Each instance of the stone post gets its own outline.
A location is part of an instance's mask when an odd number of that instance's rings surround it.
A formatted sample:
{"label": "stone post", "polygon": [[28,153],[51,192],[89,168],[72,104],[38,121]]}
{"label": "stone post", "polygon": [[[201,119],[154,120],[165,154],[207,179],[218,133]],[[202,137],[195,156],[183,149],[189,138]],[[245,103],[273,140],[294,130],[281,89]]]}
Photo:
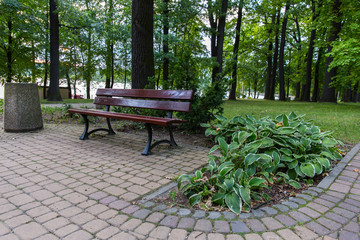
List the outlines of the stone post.
{"label": "stone post", "polygon": [[5,83],[4,98],[4,130],[7,132],[23,132],[35,130],[43,128],[43,124],[40,103],[39,95],[38,91],[37,84],[33,83]]}

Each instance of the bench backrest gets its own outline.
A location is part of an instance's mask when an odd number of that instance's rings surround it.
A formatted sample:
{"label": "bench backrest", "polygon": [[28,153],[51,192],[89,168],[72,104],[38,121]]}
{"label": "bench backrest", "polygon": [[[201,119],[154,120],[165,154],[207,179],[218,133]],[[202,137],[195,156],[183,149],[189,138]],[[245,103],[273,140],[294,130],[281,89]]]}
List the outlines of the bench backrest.
{"label": "bench backrest", "polygon": [[188,112],[190,111],[191,104],[190,100],[192,99],[193,95],[193,90],[164,90],[142,89],[117,89],[99,88],[96,94],[97,96],[94,101],[94,104],[113,106],[132,107],[137,108],[141,108],[163,110],[167,111]]}

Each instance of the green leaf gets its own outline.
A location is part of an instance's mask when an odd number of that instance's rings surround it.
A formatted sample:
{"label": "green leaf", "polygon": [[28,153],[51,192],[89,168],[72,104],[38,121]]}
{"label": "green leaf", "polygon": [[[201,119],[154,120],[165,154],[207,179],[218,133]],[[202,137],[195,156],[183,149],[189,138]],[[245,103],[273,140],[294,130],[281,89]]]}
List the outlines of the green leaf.
{"label": "green leaf", "polygon": [[225,179],[224,183],[228,191],[229,191],[233,190],[234,184],[234,179],[232,178],[228,179]]}
{"label": "green leaf", "polygon": [[212,202],[213,202],[219,205],[223,205],[225,196],[223,193],[218,192],[214,194],[212,198]]}
{"label": "green leaf", "polygon": [[282,172],[277,172],[276,175],[280,176],[287,180],[289,180],[290,179],[289,175]]}
{"label": "green leaf", "polygon": [[201,197],[202,198],[200,194],[192,194],[194,195],[190,196],[189,201],[190,206],[193,206],[197,204],[201,201]]}
{"label": "green leaf", "polygon": [[178,183],[178,189],[180,189],[182,183],[188,181],[190,182],[192,179],[192,177],[190,175],[184,174],[180,176],[177,181]]}
{"label": "green leaf", "polygon": [[260,156],[257,154],[253,154],[252,153],[248,154],[245,158],[245,162],[244,160],[246,166],[248,166],[252,164],[260,159]]}
{"label": "green leaf", "polygon": [[289,127],[281,127],[283,128],[279,128],[276,133],[281,134],[282,134],[288,135],[293,133],[297,130],[296,129]]}
{"label": "green leaf", "polygon": [[323,167],[324,165],[325,170],[331,169],[330,168],[330,161],[326,158],[319,157],[315,159],[318,161]]}
{"label": "green leaf", "polygon": [[207,128],[211,127],[211,125],[207,123],[201,123],[200,126],[203,127]]}
{"label": "green leaf", "polygon": [[288,184],[289,182],[289,186],[290,185],[295,188],[297,189],[301,188],[301,186],[298,182],[293,180],[289,180]]}
{"label": "green leaf", "polygon": [[249,185],[253,187],[256,186],[258,186],[265,182],[266,180],[261,178],[255,177],[253,178],[249,181]]}
{"label": "green leaf", "polygon": [[201,179],[202,177],[202,172],[199,170],[198,169],[195,173],[195,178],[197,179]]}
{"label": "green leaf", "polygon": [[298,131],[303,134],[306,132],[307,127],[304,125],[300,124],[297,128]]}
{"label": "green leaf", "polygon": [[274,146],[274,141],[271,139],[267,137],[265,137],[260,140],[261,144],[262,145],[258,148],[268,148]]}
{"label": "green leaf", "polygon": [[284,114],[282,120],[284,127],[288,127],[289,125],[289,121],[288,117]]}
{"label": "green leaf", "polygon": [[315,170],[316,175],[318,175],[322,173],[322,165],[318,162],[312,162],[313,166],[314,164]]}
{"label": "green leaf", "polygon": [[208,128],[207,130],[206,128],[205,135],[205,136],[216,135],[219,133],[215,132],[217,131],[210,128]]}
{"label": "green leaf", "polygon": [[291,157],[286,155],[282,155],[281,157],[281,161],[284,162],[292,162],[294,159]]}
{"label": "green leaf", "polygon": [[314,125],[311,129],[312,134],[319,134],[320,132],[320,131],[319,127],[315,126]]}
{"label": "green leaf", "polygon": [[250,189],[251,188],[242,187],[244,186],[239,186],[239,193],[244,202],[249,205],[251,204]]}
{"label": "green leaf", "polygon": [[219,142],[220,147],[226,155],[227,151],[228,153],[228,145],[224,139],[224,137],[223,139],[222,137],[218,139],[218,144]]}
{"label": "green leaf", "polygon": [[251,164],[253,165],[248,166],[246,172],[246,173],[249,177],[253,176],[256,172],[256,168],[255,164]]}
{"label": "green leaf", "polygon": [[279,156],[278,152],[275,151],[272,153],[272,157],[275,165],[278,165],[280,162],[280,154]]}
{"label": "green leaf", "polygon": [[210,149],[209,154],[211,154],[220,148],[220,146],[219,145],[215,145]]}
{"label": "green leaf", "polygon": [[288,164],[288,168],[290,169],[294,169],[298,164],[298,161],[296,160],[293,161]]}
{"label": "green leaf", "polygon": [[326,157],[332,160],[335,160],[336,159],[331,153],[324,151],[320,153],[322,154],[321,155]]}
{"label": "green leaf", "polygon": [[225,122],[229,120],[225,117],[220,115],[215,115],[216,119],[220,121],[221,122]]}
{"label": "green leaf", "polygon": [[291,156],[292,155],[292,151],[289,149],[285,148],[282,148],[278,150],[286,155]]}
{"label": "green leaf", "polygon": [[309,163],[302,163],[300,166],[301,171],[307,176],[312,178],[313,177],[315,176],[315,166],[314,168],[313,164]]}
{"label": "green leaf", "polygon": [[291,120],[294,120],[298,117],[296,113],[292,112],[290,113],[288,118]]}
{"label": "green leaf", "polygon": [[243,169],[242,168],[238,168],[235,172],[234,175],[235,181],[238,182],[241,180],[243,173]]}
{"label": "green leaf", "polygon": [[295,180],[296,179],[298,175],[295,169],[289,169],[287,172],[287,173],[290,178],[291,179]]}
{"label": "green leaf", "polygon": [[234,164],[231,162],[225,162],[219,166],[219,175],[221,176],[225,176],[227,174],[234,168]]}
{"label": "green leaf", "polygon": [[239,196],[234,192],[231,193],[226,195],[225,198],[225,202],[229,209],[235,213],[240,214],[242,209],[242,202]]}
{"label": "green leaf", "polygon": [[238,140],[237,140],[239,144],[243,144],[250,134],[244,131],[240,131],[238,134]]}
{"label": "green leaf", "polygon": [[330,148],[335,146],[336,144],[337,146],[337,141],[335,139],[329,138],[325,137],[327,138],[322,139],[322,143],[325,147],[329,147]]}

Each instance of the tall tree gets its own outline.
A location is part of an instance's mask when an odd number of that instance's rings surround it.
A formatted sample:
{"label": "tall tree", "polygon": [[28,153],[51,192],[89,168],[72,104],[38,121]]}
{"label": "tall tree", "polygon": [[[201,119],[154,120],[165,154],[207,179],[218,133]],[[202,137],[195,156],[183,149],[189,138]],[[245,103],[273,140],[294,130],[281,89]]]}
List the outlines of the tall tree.
{"label": "tall tree", "polygon": [[284,61],[286,37],[286,32],[288,16],[288,12],[290,5],[290,1],[288,0],[286,3],[284,17],[282,25],[281,36],[280,46],[279,53],[279,99],[280,101],[284,101],[286,100],[285,93],[285,74],[284,69],[285,61]]}
{"label": "tall tree", "polygon": [[[331,85],[337,75],[337,66],[330,69],[330,65],[333,60],[333,56],[328,55],[326,59],[326,69],[322,96],[321,101],[326,102],[332,102],[336,103],[337,99],[335,89],[335,87]],[[330,32],[328,40],[327,54],[331,54],[333,47],[333,43],[338,40],[341,29],[341,19],[342,15],[340,10],[341,6],[341,0],[332,0],[332,10],[331,10],[333,17],[331,23]]]}
{"label": "tall tree", "polygon": [[168,89],[169,87],[169,55],[168,57],[169,51],[169,0],[163,0],[163,19],[163,50],[164,54],[163,61],[163,73],[164,89]]}
{"label": "tall tree", "polygon": [[112,84],[110,83],[114,81],[114,69],[113,65],[114,61],[114,52],[113,31],[112,27],[113,23],[113,17],[114,11],[113,0],[108,0],[108,10],[106,18],[106,28],[105,26],[107,36],[106,39],[106,49],[107,47],[106,56],[106,75],[105,88],[110,88]]}
{"label": "tall tree", "polygon": [[153,24],[154,0],[133,0],[132,3],[132,89],[142,89],[148,86],[151,88],[155,88],[153,83],[149,84],[149,78],[153,78],[155,74],[154,71],[154,62],[153,39]]}
{"label": "tall tree", "polygon": [[59,88],[59,22],[57,6],[57,0],[50,0],[50,84],[47,96],[47,101],[62,101]]}
{"label": "tall tree", "polygon": [[240,0],[239,7],[238,5],[237,21],[235,29],[235,39],[233,51],[233,57],[232,76],[232,80],[231,89],[229,95],[229,100],[236,100],[237,77],[238,55],[239,50],[240,34],[241,25],[242,21],[243,11],[244,0]]}

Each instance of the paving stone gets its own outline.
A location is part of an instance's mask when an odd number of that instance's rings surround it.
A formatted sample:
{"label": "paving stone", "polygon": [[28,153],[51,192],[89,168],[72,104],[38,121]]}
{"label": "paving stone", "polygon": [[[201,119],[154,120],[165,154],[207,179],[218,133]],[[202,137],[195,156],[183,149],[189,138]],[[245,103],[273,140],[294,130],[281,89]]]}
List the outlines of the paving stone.
{"label": "paving stone", "polygon": [[124,214],[128,214],[130,215],[134,213],[140,209],[140,207],[136,205],[131,205],[121,210],[121,212],[126,213]]}
{"label": "paving stone", "polygon": [[91,221],[82,226],[84,229],[91,233],[95,233],[109,226],[110,225],[106,222],[102,220],[98,219],[95,219]]}
{"label": "paving stone", "polygon": [[339,240],[356,240],[354,239],[358,240],[359,239],[359,235],[355,233],[344,230],[340,232],[340,235]]}
{"label": "paving stone", "polygon": [[258,234],[252,233],[250,234],[246,234],[245,237],[246,240],[262,240],[262,237]]}
{"label": "paving stone", "polygon": [[207,217],[207,218],[212,219],[217,219],[221,217],[221,213],[216,211],[211,211],[211,213],[210,211]]}
{"label": "paving stone", "polygon": [[151,212],[150,210],[146,209],[141,209],[137,211],[136,211],[132,216],[136,218],[143,219],[145,219]]}
{"label": "paving stone", "polygon": [[154,228],[155,230],[156,225],[153,225],[155,224],[145,222],[138,226],[135,230],[135,232],[139,233],[143,235],[148,235]]}
{"label": "paving stone", "polygon": [[240,219],[247,219],[252,217],[252,214],[250,213],[240,213],[239,216]]}
{"label": "paving stone", "polygon": [[156,238],[157,239],[167,239],[171,230],[170,228],[162,226],[158,226],[160,227],[157,227],[151,232],[149,236],[152,237]]}
{"label": "paving stone", "polygon": [[177,214],[178,215],[184,217],[182,216],[187,216],[191,214],[191,211],[188,209],[183,208],[179,209],[179,210]]}
{"label": "paving stone", "polygon": [[109,196],[102,198],[99,202],[102,204],[108,205],[109,204],[117,200],[118,200],[118,198],[114,196]]}
{"label": "paving stone", "polygon": [[313,199],[311,195],[305,194],[298,194],[297,193],[296,198],[301,198],[307,201],[311,201]]}
{"label": "paving stone", "polygon": [[208,235],[208,240],[225,240],[225,236],[221,234],[215,233],[211,233],[209,234]]}
{"label": "paving stone", "polygon": [[6,225],[7,225],[11,228],[14,228],[26,223],[30,222],[32,220],[29,216],[25,215],[19,215],[21,216],[17,216],[13,218],[9,219],[5,221]]}
{"label": "paving stone", "polygon": [[110,208],[113,208],[117,210],[120,210],[130,205],[130,203],[122,200],[118,200],[111,202],[109,205]]}
{"label": "paving stone", "polygon": [[131,231],[133,230],[142,223],[142,221],[138,219],[131,219],[121,225],[120,228],[121,230],[126,231]]}
{"label": "paving stone", "polygon": [[289,207],[283,204],[275,204],[277,205],[273,205],[272,207],[278,209],[279,211],[284,213],[289,211],[290,209]]}
{"label": "paving stone", "polygon": [[[60,238],[52,234],[45,234],[47,235],[43,235],[35,239],[38,240],[59,240]],[[0,238],[1,240],[1,236]]]}
{"label": "paving stone", "polygon": [[243,240],[243,238],[239,235],[233,234],[229,234],[226,236],[226,240]]}
{"label": "paving stone", "polygon": [[180,219],[176,216],[168,215],[170,216],[166,216],[160,223],[160,225],[166,226],[171,228],[175,228],[177,226],[178,222],[178,219]]}
{"label": "paving stone", "polygon": [[312,218],[315,218],[313,219],[320,217],[321,215],[320,213],[314,210],[307,207],[301,207],[303,208],[299,208],[299,211],[303,213],[304,213]]}
{"label": "paving stone", "polygon": [[306,203],[306,201],[304,199],[295,197],[296,198],[289,198],[289,200],[296,203],[300,205],[305,205]]}
{"label": "paving stone", "polygon": [[265,214],[262,210],[258,209],[259,210],[253,210],[251,211],[254,216],[254,217],[259,218],[263,217]]}
{"label": "paving stone", "polygon": [[351,232],[358,233],[360,232],[360,228],[359,224],[356,223],[352,221],[351,222],[347,224],[344,228],[346,230]]}
{"label": "paving stone", "polygon": [[197,231],[193,231],[195,232],[191,232],[188,237],[188,240],[207,240],[207,237],[205,233]]}
{"label": "paving stone", "polygon": [[179,222],[177,228],[186,229],[191,229],[193,228],[195,223],[195,219],[191,218],[181,218]]}
{"label": "paving stone", "polygon": [[335,183],[334,183],[330,186],[329,190],[333,190],[334,191],[343,193],[347,194],[350,190],[350,187],[343,184]]}
{"label": "paving stone", "polygon": [[281,229],[283,230],[279,230],[277,233],[283,238],[286,239],[297,240],[301,240],[301,238],[295,234],[292,230],[288,229]]}
{"label": "paving stone", "polygon": [[307,207],[312,208],[312,209],[317,211],[318,212],[322,213],[322,214],[326,213],[329,209],[329,208],[319,204],[312,202],[311,202],[307,204]]}
{"label": "paving stone", "polygon": [[346,203],[345,202],[341,202],[338,206],[344,209],[346,209],[350,211],[355,213],[359,213],[360,212],[360,208]]}
{"label": "paving stone", "polygon": [[206,233],[211,232],[212,232],[213,226],[212,228],[212,224],[209,220],[201,219],[199,220],[197,220],[197,221],[194,228],[195,231],[208,232]]}
{"label": "paving stone", "polygon": [[194,218],[204,218],[206,214],[206,212],[202,210],[196,210],[193,215]]}
{"label": "paving stone", "polygon": [[169,208],[164,211],[165,214],[174,214],[178,212],[178,209],[174,207],[170,208]]}
{"label": "paving stone", "polygon": [[118,227],[124,223],[129,217],[126,215],[118,215],[106,221],[113,225]]}
{"label": "paving stone", "polygon": [[142,205],[146,208],[150,208],[156,205],[155,204],[155,203],[150,201],[145,203]]}
{"label": "paving stone", "polygon": [[228,221],[216,221],[215,220],[214,225],[215,232],[220,233],[229,233],[230,231],[230,227]]}
{"label": "paving stone", "polygon": [[134,240],[138,239],[134,236],[130,234],[125,232],[120,232],[122,233],[117,234],[108,240],[121,240],[119,239],[123,240],[122,239],[126,240],[124,239],[129,240]]}
{"label": "paving stone", "polygon": [[281,240],[281,239],[276,233],[272,232],[266,232],[262,234],[262,238],[265,240]]}
{"label": "paving stone", "polygon": [[338,203],[343,200],[341,199],[343,198],[338,198],[330,195],[328,194],[323,194],[325,195],[321,195],[320,198],[326,200],[326,201],[330,201],[334,203]]}
{"label": "paving stone", "polygon": [[334,221],[324,217],[320,217],[322,218],[317,219],[317,222],[321,224],[332,231],[340,229],[342,226],[342,225]]}
{"label": "paving stone", "polygon": [[299,206],[297,203],[289,201],[286,201],[282,203],[282,204],[287,206],[293,209],[297,209]]}
{"label": "paving stone", "polygon": [[356,201],[356,200],[350,198],[346,198],[344,202],[345,203],[350,204],[358,208],[360,207],[360,201]]}
{"label": "paving stone", "polygon": [[159,223],[165,216],[165,214],[158,212],[154,212],[148,217],[147,217],[146,221],[154,223]]}
{"label": "paving stone", "polygon": [[310,187],[309,190],[314,191],[318,193],[322,193],[323,191],[323,189],[322,188],[314,187]]}
{"label": "paving stone", "polygon": [[58,218],[53,219],[43,224],[44,227],[51,231],[53,231],[64,226],[69,224],[70,223],[67,219],[62,217],[58,217]]}
{"label": "paving stone", "polygon": [[285,226],[282,225],[282,224],[272,217],[266,217],[261,219],[262,221],[269,230],[272,231],[279,229]]}
{"label": "paving stone", "polygon": [[6,234],[8,235],[0,236],[0,240],[19,240],[19,238],[14,234]]}
{"label": "paving stone", "polygon": [[312,221],[313,222],[310,222],[304,225],[308,228],[313,231],[322,236],[329,234],[330,234],[330,230],[328,229],[316,222]]}
{"label": "paving stone", "polygon": [[65,226],[61,228],[60,228],[53,232],[58,236],[58,237],[63,238],[68,235],[74,232],[79,229],[79,226],[78,226],[74,224],[70,224]]}
{"label": "paving stone", "polygon": [[39,224],[34,222],[32,222],[25,224],[21,225],[13,230],[13,232],[21,238],[24,239],[34,239],[46,233],[47,233],[47,231],[44,227]]}
{"label": "paving stone", "polygon": [[155,211],[162,211],[168,208],[167,207],[165,204],[160,204],[156,206],[152,209]]}
{"label": "paving stone", "polygon": [[349,220],[350,219],[345,218],[338,214],[331,212],[329,212],[324,215],[324,216],[328,218],[333,220],[342,224],[346,224]]}
{"label": "paving stone", "polygon": [[99,239],[108,239],[113,236],[119,232],[119,229],[118,228],[113,226],[110,226],[106,228],[97,233],[96,236]]}
{"label": "paving stone", "polygon": [[266,212],[267,215],[272,216],[277,214],[278,212],[277,210],[271,207],[264,207],[260,209],[265,212]]}
{"label": "paving stone", "polygon": [[345,209],[337,207],[336,207],[332,209],[335,213],[339,214],[344,217],[350,219],[354,218],[357,215],[353,212],[351,212]]}
{"label": "paving stone", "polygon": [[250,219],[246,220],[246,222],[250,229],[252,229],[253,232],[262,232],[267,231],[267,228],[263,225],[261,221],[257,219]]}
{"label": "paving stone", "polygon": [[317,238],[318,236],[317,234],[310,230],[305,227],[301,226],[296,226],[294,229],[295,233],[303,240],[309,240]]}
{"label": "paving stone", "polygon": [[311,221],[311,218],[304,214],[298,211],[292,211],[288,213],[290,214],[289,215],[297,221],[301,223],[305,223],[306,222]]}
{"label": "paving stone", "polygon": [[225,219],[230,220],[232,220],[236,218],[236,214],[232,212],[222,212],[223,215]]}
{"label": "paving stone", "polygon": [[317,198],[313,200],[313,203],[317,203],[321,205],[325,206],[329,208],[333,208],[336,204],[332,202],[328,201],[325,200],[320,198]]}
{"label": "paving stone", "polygon": [[283,214],[281,214],[274,217],[286,226],[294,226],[298,223],[295,220],[288,216]]}
{"label": "paving stone", "polygon": [[1,221],[0,223],[0,236],[3,235],[4,235],[10,232],[9,228],[5,226]]}
{"label": "paving stone", "polygon": [[310,189],[306,190],[301,193],[305,194],[308,194],[314,197],[318,196],[320,194],[318,192],[310,190]]}
{"label": "paving stone", "polygon": [[167,239],[172,240],[185,240],[187,236],[187,232],[186,230],[178,229],[173,229],[170,233],[169,238]]}

